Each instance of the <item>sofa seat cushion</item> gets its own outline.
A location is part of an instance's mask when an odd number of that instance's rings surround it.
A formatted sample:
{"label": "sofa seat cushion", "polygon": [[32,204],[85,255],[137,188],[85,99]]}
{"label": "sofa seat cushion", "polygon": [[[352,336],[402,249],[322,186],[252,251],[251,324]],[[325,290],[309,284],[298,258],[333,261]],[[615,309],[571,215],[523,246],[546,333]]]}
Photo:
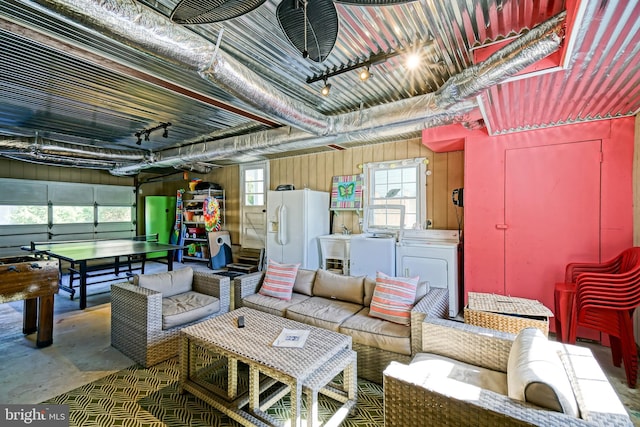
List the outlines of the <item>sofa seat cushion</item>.
{"label": "sofa seat cushion", "polygon": [[302,302],[291,306],[286,311],[286,317],[306,324],[338,332],[341,323],[362,309],[362,305],[321,297],[312,297]]}
{"label": "sofa seat cushion", "polygon": [[134,284],[149,289],[162,293],[163,298],[187,292],[192,290],[193,276],[193,272],[192,268],[189,267],[171,271],[152,274],[143,274],[134,276]]}
{"label": "sofa seat cushion", "polygon": [[469,364],[444,356],[437,355],[432,353],[417,353],[410,365],[412,372],[416,372],[416,377],[425,378],[434,381],[441,379],[454,380],[455,384],[444,380],[443,384],[451,384],[455,386],[450,387],[452,395],[466,387],[472,386],[484,390],[489,390],[505,396],[508,394],[507,379],[507,374]]}
{"label": "sofa seat cushion", "polygon": [[197,320],[202,319],[219,311],[220,309],[220,302],[218,298],[192,291],[187,292],[162,299],[162,313],[163,329],[167,330],[177,326],[184,325]]}
{"label": "sofa seat cushion", "polygon": [[242,300],[242,305],[251,308],[265,312],[282,317],[284,317],[287,310],[290,306],[303,302],[311,297],[293,292],[290,300],[284,300],[277,298],[259,294],[258,293],[249,295]]}
{"label": "sofa seat cushion", "polygon": [[369,316],[369,308],[365,307],[354,315],[348,318],[340,325],[339,332],[351,336],[354,343],[356,343],[383,350],[406,355],[411,355],[411,342],[410,335],[411,331],[410,326],[402,325]]}

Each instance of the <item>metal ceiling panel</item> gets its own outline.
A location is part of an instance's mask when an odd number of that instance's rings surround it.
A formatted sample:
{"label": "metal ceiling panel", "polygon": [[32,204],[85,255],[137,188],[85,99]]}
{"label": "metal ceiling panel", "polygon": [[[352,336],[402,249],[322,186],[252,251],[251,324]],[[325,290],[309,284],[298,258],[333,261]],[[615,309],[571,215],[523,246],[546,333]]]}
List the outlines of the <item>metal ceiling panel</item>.
{"label": "metal ceiling panel", "polygon": [[[129,150],[146,155],[148,163],[163,156],[165,151],[193,145],[196,151],[200,142],[221,140],[228,152],[228,136],[253,135],[284,124],[254,100],[238,98],[222,86],[202,78],[194,69],[144,50],[127,40],[113,40],[104,33],[85,27],[78,15],[62,14],[64,0],[6,0],[0,3],[0,48],[3,62],[0,72],[0,149],[3,136],[35,137],[107,150]],[[268,0],[253,11],[227,21],[203,25],[180,26],[185,32],[210,44],[273,87],[281,95],[329,119],[340,115],[363,112],[378,106],[398,104],[405,100],[436,93],[447,81],[473,66],[471,48],[520,35],[566,9],[564,0],[517,1],[513,0],[422,0],[389,6],[364,6],[336,3],[339,22],[337,41],[328,58],[320,64],[305,58],[291,45],[277,23],[276,12],[279,0]],[[639,82],[640,8],[637,2],[585,1],[586,10],[568,70],[493,85],[480,98],[487,127],[496,134],[632,114],[640,110]],[[362,61],[377,53],[410,48],[421,45],[422,65],[416,70],[409,70],[402,55],[371,65],[372,78],[362,83],[355,72],[346,72],[330,78],[331,92],[326,98],[319,93],[324,82],[306,83],[308,78]],[[179,0],[115,0],[104,3],[94,0],[86,1],[104,7],[125,7],[139,10],[141,19],[150,12],[170,23],[169,17]],[[168,139],[152,133],[150,141],[137,146],[134,133],[164,122],[171,122]],[[328,148],[294,144],[288,153],[272,146],[262,157],[268,158],[322,151]],[[218,164],[248,161],[247,146],[239,146],[236,158],[227,152]],[[345,147],[389,140],[389,132],[377,138],[369,132],[366,140],[350,137]],[[425,126],[435,123],[425,119]]]}
{"label": "metal ceiling panel", "polygon": [[584,27],[579,34],[574,53],[567,69],[498,85],[487,91],[483,98],[487,118],[492,134],[502,134],[586,121],[605,119],[633,115],[640,111],[640,87],[638,79],[640,74],[640,7],[637,2],[589,2],[584,17],[591,25]]}

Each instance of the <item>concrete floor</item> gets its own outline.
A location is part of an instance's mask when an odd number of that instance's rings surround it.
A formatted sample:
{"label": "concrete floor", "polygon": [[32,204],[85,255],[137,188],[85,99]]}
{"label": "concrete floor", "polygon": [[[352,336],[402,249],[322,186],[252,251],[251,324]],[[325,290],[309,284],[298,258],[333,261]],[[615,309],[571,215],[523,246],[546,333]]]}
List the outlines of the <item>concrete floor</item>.
{"label": "concrete floor", "polygon": [[[38,350],[35,345],[35,334],[24,336],[22,332],[22,302],[0,304],[0,353],[2,357],[0,372],[0,403],[5,404],[17,403],[30,404],[38,403],[130,366],[134,363],[110,345],[110,298],[108,290],[113,282],[105,283],[88,287],[88,308],[79,311],[77,297],[73,302],[63,290],[55,298],[55,305],[53,345]],[[624,369],[612,366],[610,349],[593,343],[578,343],[590,347],[631,416],[635,425],[640,427],[640,389],[629,389],[626,385]],[[207,269],[204,263],[191,262],[187,264],[177,264],[175,268],[182,268],[187,265],[197,269]],[[157,263],[149,263],[147,272],[162,271],[167,267]]]}

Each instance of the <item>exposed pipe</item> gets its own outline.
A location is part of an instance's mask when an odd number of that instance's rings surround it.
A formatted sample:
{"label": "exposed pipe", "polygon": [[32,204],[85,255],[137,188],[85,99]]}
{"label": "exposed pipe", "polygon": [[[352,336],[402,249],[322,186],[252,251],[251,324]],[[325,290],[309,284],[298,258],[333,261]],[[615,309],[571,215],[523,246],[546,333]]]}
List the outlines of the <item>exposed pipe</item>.
{"label": "exposed pipe", "polygon": [[399,134],[462,120],[461,116],[477,106],[467,99],[498,83],[557,50],[560,44],[561,23],[566,16],[564,12],[537,26],[484,61],[451,78],[436,93],[420,96],[351,113],[328,117],[281,93],[264,79],[235,60],[215,50],[215,46],[147,8],[130,0],[99,1],[65,0],[48,1],[36,0],[43,5],[91,28],[149,53],[197,71],[204,77],[246,102],[279,118],[294,128],[275,129],[177,148],[155,153],[155,158],[115,168],[110,172],[115,175],[129,175],[151,167],[177,166],[192,162],[225,158],[236,153],[254,153],[261,150],[272,152],[313,147],[344,141],[375,137],[392,132]]}
{"label": "exposed pipe", "polygon": [[[330,144],[372,138],[386,133],[391,139],[394,131],[399,134],[463,120],[462,116],[478,106],[474,101],[465,100],[502,81],[557,50],[561,42],[561,24],[567,13],[563,12],[534,28],[520,38],[499,50],[482,63],[473,66],[448,80],[437,92],[332,117],[333,132],[316,136],[294,129],[275,129],[216,141],[208,145],[198,145],[163,151],[157,163],[164,165],[173,165],[181,162],[200,161],[224,158],[234,154],[286,151],[315,147]],[[112,170],[115,175],[136,173],[136,165],[131,165]]]}
{"label": "exposed pipe", "polygon": [[316,134],[326,133],[330,128],[329,118],[304,104],[283,94],[269,82],[234,59],[215,49],[215,45],[145,6],[132,0],[111,0],[107,2],[100,0],[35,0],[47,10],[52,10],[86,27],[150,54],[160,57],[181,67],[195,71],[208,80],[234,96],[286,124]]}

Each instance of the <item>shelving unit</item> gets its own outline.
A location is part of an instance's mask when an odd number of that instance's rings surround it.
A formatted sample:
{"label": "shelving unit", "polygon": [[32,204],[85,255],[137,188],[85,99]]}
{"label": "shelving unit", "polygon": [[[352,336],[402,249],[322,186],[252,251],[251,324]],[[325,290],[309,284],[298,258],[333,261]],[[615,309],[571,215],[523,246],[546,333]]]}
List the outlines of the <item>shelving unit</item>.
{"label": "shelving unit", "polygon": [[210,253],[208,243],[207,232],[205,226],[203,206],[206,197],[215,197],[220,207],[220,221],[223,228],[226,222],[225,209],[225,190],[220,190],[208,189],[206,190],[189,191],[185,192],[187,196],[183,202],[183,222],[184,246],[196,245],[196,256],[188,255],[188,248],[183,249],[183,260],[208,262],[210,258]]}

